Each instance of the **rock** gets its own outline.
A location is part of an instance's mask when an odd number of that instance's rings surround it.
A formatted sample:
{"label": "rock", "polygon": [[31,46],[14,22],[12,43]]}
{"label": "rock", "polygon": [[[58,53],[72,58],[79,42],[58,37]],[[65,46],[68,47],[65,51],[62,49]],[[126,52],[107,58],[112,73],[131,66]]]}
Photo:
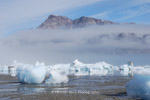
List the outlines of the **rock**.
{"label": "rock", "polygon": [[[44,29],[69,29],[76,28],[80,28],[92,25],[98,25],[113,24],[120,24],[115,22],[103,20],[90,17],[86,17],[84,16],[73,20],[68,18],[69,17],[61,16],[51,15],[37,28]],[[136,24],[132,22],[130,23],[120,23],[123,24]]]}
{"label": "rock", "polygon": [[43,22],[38,28],[47,29],[56,29],[60,28],[71,29],[73,21],[70,19],[66,17],[62,16],[59,16],[51,15],[47,18],[49,19],[45,19],[47,20]]}
{"label": "rock", "polygon": [[110,24],[114,24],[114,22],[102,20],[101,19],[97,19],[89,17],[83,17],[85,16],[81,17],[77,19],[76,18],[73,22],[73,28],[78,28],[87,26],[92,25],[99,25]]}

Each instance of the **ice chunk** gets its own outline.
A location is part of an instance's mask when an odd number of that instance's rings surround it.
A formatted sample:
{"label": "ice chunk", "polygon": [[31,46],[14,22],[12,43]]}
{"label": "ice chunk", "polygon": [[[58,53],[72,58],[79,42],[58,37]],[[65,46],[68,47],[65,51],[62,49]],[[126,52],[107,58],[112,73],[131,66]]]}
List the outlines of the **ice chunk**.
{"label": "ice chunk", "polygon": [[[39,83],[43,82],[43,81],[45,77],[49,79],[46,80],[46,83],[66,83],[68,80],[67,76],[70,75],[76,75],[74,76],[81,75],[79,76],[88,75],[96,75],[100,76],[115,75],[127,75],[135,73],[135,72],[144,73],[149,69],[150,69],[150,66],[136,66],[134,67],[130,65],[132,65],[130,61],[128,65],[123,65],[119,67],[118,66],[114,66],[105,62],[99,62],[92,64],[88,64],[81,62],[80,61],[76,59],[73,63],[74,64],[59,64],[47,66],[46,67],[44,63],[37,63],[34,65],[25,64],[14,61],[14,64],[10,66],[14,66],[14,67],[10,69],[10,74],[13,76],[17,75],[20,82],[25,83]],[[3,72],[8,73],[8,66],[7,66],[0,68],[0,72]]]}
{"label": "ice chunk", "polygon": [[49,78],[44,82],[47,84],[54,84],[67,83],[68,82],[68,78],[66,74],[57,70],[52,70],[50,73]]}
{"label": "ice chunk", "polygon": [[16,68],[15,67],[11,67],[10,70],[10,75],[12,76],[16,76]]}
{"label": "ice chunk", "polygon": [[139,97],[145,100],[149,100],[150,98],[150,74],[135,74],[133,78],[133,80],[129,81],[126,86],[127,94],[129,96],[135,97]]}
{"label": "ice chunk", "polygon": [[126,76],[133,74],[132,73],[132,66],[130,66],[125,64],[121,66],[120,67],[120,74]]}
{"label": "ice chunk", "polygon": [[18,67],[17,70],[17,76],[19,81],[23,83],[42,83],[44,81],[46,73],[46,69],[44,65],[39,63],[36,63],[36,65],[30,65],[26,64]]}
{"label": "ice chunk", "polygon": [[0,74],[9,74],[8,66],[3,66],[5,67],[0,67]]}
{"label": "ice chunk", "polygon": [[102,76],[103,75],[112,75],[114,71],[115,70],[113,66],[104,62],[100,62],[93,64],[85,64],[76,59],[73,63],[73,67],[70,69],[72,74],[75,75],[98,75]]}
{"label": "ice chunk", "polygon": [[47,67],[47,70],[49,74],[52,70],[56,70],[56,71],[64,73],[68,75],[69,74],[70,64],[55,64],[57,65],[52,65]]}

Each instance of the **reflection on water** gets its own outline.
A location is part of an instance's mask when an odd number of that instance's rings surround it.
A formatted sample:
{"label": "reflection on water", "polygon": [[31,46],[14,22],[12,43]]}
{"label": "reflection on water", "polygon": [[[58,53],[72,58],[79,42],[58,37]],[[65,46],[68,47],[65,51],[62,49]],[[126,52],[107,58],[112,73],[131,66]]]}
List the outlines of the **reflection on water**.
{"label": "reflection on water", "polygon": [[17,89],[0,89],[0,92],[9,92],[12,91],[10,92],[17,91]]}
{"label": "reflection on water", "polygon": [[18,93],[27,94],[33,94],[41,92],[44,92],[45,90],[44,86],[43,88],[41,87],[36,87],[33,85],[34,86],[26,84],[21,84],[17,87],[17,91]]}

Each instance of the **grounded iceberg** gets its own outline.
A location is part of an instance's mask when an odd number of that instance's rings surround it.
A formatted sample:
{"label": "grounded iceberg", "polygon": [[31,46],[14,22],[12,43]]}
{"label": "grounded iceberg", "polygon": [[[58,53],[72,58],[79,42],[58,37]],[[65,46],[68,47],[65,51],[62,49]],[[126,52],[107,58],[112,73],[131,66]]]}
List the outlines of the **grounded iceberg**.
{"label": "grounded iceberg", "polygon": [[46,67],[47,69],[47,75],[46,76],[48,77],[45,82],[47,84],[56,84],[67,83],[69,79],[68,78],[69,72],[70,64],[57,64],[55,65],[48,66]]}
{"label": "grounded iceberg", "polygon": [[23,83],[40,83],[44,82],[50,84],[52,84],[65,83],[69,81],[68,76],[69,75],[79,76],[92,75],[101,76],[114,75],[133,76],[135,72],[136,74],[137,72],[141,73],[145,73],[145,71],[149,71],[150,70],[150,66],[135,66],[128,64],[129,65],[125,64],[120,66],[114,66],[105,62],[98,62],[94,64],[86,64],[76,59],[73,63],[69,64],[59,64],[47,66],[43,63],[38,63],[38,62],[34,65],[19,63],[15,61],[11,68],[7,66],[3,67],[0,67],[0,73],[5,74],[9,74],[12,76],[17,76],[19,81]]}
{"label": "grounded iceberg", "polygon": [[3,66],[5,67],[0,67],[0,74],[8,74],[9,73],[8,66]]}
{"label": "grounded iceberg", "polygon": [[149,65],[145,66],[134,66],[133,68],[133,64],[130,62],[129,64],[125,64],[120,66],[114,66],[105,62],[98,62],[94,64],[86,64],[77,60],[76,60],[71,64],[59,64],[47,66],[46,67],[44,63],[38,63],[38,62],[34,65],[19,63],[15,61],[13,65],[9,66],[0,67],[0,74],[9,74],[12,76],[17,76],[19,81],[22,83],[30,83],[28,84],[35,83],[41,83],[45,82],[45,84],[56,84],[67,83],[69,80],[68,76],[70,75],[79,76],[83,76],[87,75],[94,76],[92,75],[101,76],[119,75],[124,76],[133,76],[133,80],[130,80],[127,84],[126,86],[127,92],[128,95],[134,97],[139,97],[146,100],[149,100],[150,96],[150,67]]}
{"label": "grounded iceberg", "polygon": [[126,64],[122,65],[120,67],[120,74],[126,76],[132,76],[133,72],[133,70],[132,72],[133,67]]}
{"label": "grounded iceberg", "polygon": [[35,66],[31,65],[23,65],[18,67],[17,70],[17,74],[18,80],[22,83],[30,83],[28,84],[35,83],[42,83],[44,81],[46,73],[46,69],[44,65],[40,64],[36,64]]}
{"label": "grounded iceberg", "polygon": [[112,75],[114,73],[115,67],[114,67],[111,65],[104,62],[100,62],[93,64],[85,64],[81,62],[76,59],[73,63],[72,67],[70,69],[70,74],[75,75],[100,75],[98,76]]}
{"label": "grounded iceberg", "polygon": [[52,70],[49,76],[49,78],[44,82],[47,84],[54,84],[67,83],[68,82],[68,78],[66,74],[55,70]]}
{"label": "grounded iceberg", "polygon": [[139,97],[145,100],[149,100],[150,98],[150,73],[149,75],[147,74],[135,74],[133,78],[133,80],[129,81],[126,86],[127,94],[129,96],[135,97]]}

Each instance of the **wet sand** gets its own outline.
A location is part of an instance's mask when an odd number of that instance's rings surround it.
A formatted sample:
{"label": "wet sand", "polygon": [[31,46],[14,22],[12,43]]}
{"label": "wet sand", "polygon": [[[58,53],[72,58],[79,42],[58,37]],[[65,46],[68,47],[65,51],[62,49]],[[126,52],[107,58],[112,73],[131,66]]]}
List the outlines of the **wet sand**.
{"label": "wet sand", "polygon": [[12,77],[8,75],[0,75],[0,100],[140,100],[140,98],[132,98],[127,96],[126,93],[125,84],[131,79],[130,77],[116,76],[96,77],[87,76],[85,77],[74,77],[70,76],[70,79],[68,84],[55,85],[35,84],[23,84],[19,83],[16,77]]}

